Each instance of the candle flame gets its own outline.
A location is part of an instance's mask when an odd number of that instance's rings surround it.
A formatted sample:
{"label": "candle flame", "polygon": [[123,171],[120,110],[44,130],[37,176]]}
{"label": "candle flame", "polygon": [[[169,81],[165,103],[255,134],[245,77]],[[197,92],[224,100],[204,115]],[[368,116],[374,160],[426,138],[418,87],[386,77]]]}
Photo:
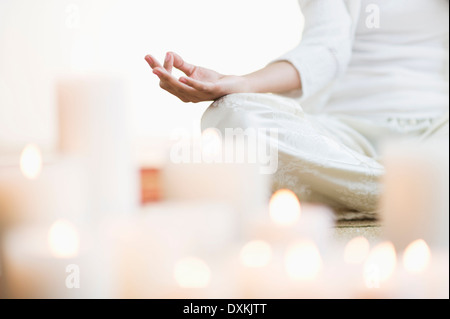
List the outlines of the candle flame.
{"label": "candle flame", "polygon": [[269,244],[264,241],[256,240],[248,243],[242,248],[240,255],[241,261],[244,266],[252,268],[263,267],[267,265],[270,261],[272,257],[272,250]]}
{"label": "candle flame", "polygon": [[270,201],[269,208],[269,212],[272,219],[276,224],[284,226],[289,226],[293,225],[300,219],[301,209],[300,203],[296,195],[292,191],[285,189],[276,192],[272,197]]}
{"label": "candle flame", "polygon": [[367,288],[379,288],[382,282],[386,281],[392,276],[394,272],[396,267],[397,259],[395,248],[391,242],[384,242],[374,247],[367,258],[364,267],[364,278]]}
{"label": "candle flame", "polygon": [[360,237],[356,237],[349,241],[345,248],[344,255],[344,261],[348,264],[360,264],[364,262],[369,254],[370,250],[370,244],[368,240],[362,236],[358,236]]}
{"label": "candle flame", "polygon": [[51,227],[48,234],[48,242],[52,253],[54,257],[61,258],[72,258],[77,256],[79,251],[79,244],[80,242],[78,233],[75,226],[71,223],[67,221],[63,220],[57,220]]}
{"label": "candle flame", "polygon": [[180,287],[185,288],[204,288],[208,286],[210,281],[211,272],[207,264],[203,260],[193,257],[189,257],[178,261],[175,266],[174,271],[174,276],[177,283]]}
{"label": "candle flame", "polygon": [[37,146],[33,144],[28,144],[24,149],[21,154],[20,161],[20,168],[23,175],[27,178],[32,180],[38,177],[42,170],[42,157],[41,152]]}
{"label": "candle flame", "polygon": [[308,240],[304,240],[296,243],[290,246],[287,251],[285,258],[285,264],[286,270],[290,278],[297,280],[302,280],[307,281],[315,279],[321,270],[322,266],[322,261],[319,250],[313,242]]}
{"label": "candle flame", "polygon": [[430,262],[431,257],[431,253],[429,247],[425,241],[420,239],[411,243],[405,250],[403,257],[403,265],[407,272],[414,274],[422,273],[428,266]]}

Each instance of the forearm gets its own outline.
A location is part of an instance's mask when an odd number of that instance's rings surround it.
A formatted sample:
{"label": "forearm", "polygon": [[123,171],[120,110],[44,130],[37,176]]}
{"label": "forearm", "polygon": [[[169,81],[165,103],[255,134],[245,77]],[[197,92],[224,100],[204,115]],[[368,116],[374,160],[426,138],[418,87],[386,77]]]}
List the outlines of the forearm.
{"label": "forearm", "polygon": [[247,75],[242,76],[244,85],[240,88],[247,93],[284,93],[301,88],[301,79],[295,67],[288,62],[282,61],[270,64],[262,69]]}

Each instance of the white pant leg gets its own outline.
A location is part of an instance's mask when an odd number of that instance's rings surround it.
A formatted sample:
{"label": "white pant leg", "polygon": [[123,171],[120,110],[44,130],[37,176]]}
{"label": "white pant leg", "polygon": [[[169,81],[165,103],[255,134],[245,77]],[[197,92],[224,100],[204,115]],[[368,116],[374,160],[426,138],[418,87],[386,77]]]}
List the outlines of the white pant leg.
{"label": "white pant leg", "polygon": [[421,141],[427,141],[439,139],[442,140],[447,140],[448,142],[449,136],[449,113],[446,113],[444,116],[435,121],[431,127],[425,132],[421,138]]}
{"label": "white pant leg", "polygon": [[370,142],[355,130],[336,119],[326,116],[306,114],[294,100],[271,94],[246,94],[228,95],[214,102],[206,111],[202,119],[202,129],[215,128],[224,133],[226,128],[238,128],[242,129],[255,128],[278,129],[278,169],[273,178],[273,190],[288,188],[295,192],[301,200],[305,201],[325,203],[339,210],[351,210],[361,212],[372,213],[376,210],[379,194],[379,180],[385,169],[373,158],[374,152]]}

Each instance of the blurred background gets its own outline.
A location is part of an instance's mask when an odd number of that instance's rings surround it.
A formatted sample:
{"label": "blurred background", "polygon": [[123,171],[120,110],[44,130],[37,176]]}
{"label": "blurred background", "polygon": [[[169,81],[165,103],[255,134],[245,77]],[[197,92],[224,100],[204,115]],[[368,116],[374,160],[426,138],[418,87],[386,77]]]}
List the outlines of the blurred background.
{"label": "blurred background", "polygon": [[[390,189],[385,200],[383,226],[377,222],[338,224],[332,211],[328,207],[301,202],[289,189],[267,194],[271,182],[260,175],[257,165],[190,163],[177,164],[167,159],[160,165],[140,162],[153,159],[151,153],[166,152],[172,145],[166,141],[182,129],[188,132],[200,131],[200,118],[210,103],[185,104],[161,89],[143,57],[148,53],[162,60],[167,51],[178,52],[186,61],[227,74],[246,74],[260,68],[297,45],[301,38],[303,19],[296,0],[39,0],[0,0],[0,298],[344,298],[448,298],[448,142],[419,148],[415,145],[393,146],[387,159],[388,175],[384,183]],[[208,152],[208,144],[194,136],[187,151]]]}
{"label": "blurred background", "polygon": [[44,149],[53,149],[58,138],[55,90],[55,82],[59,77],[75,73],[97,73],[118,75],[128,82],[128,119],[133,141],[139,143],[151,138],[168,136],[174,128],[192,128],[199,125],[200,116],[207,107],[207,103],[185,105],[159,88],[157,80],[144,60],[144,56],[149,53],[162,60],[166,51],[176,51],[188,61],[228,74],[244,74],[256,70],[295,46],[301,38],[302,17],[296,0],[273,1],[269,0],[194,0],[190,1],[176,0],[44,0],[40,1],[24,0],[0,0],[0,149],[3,153],[20,151],[26,143],[32,141]]}

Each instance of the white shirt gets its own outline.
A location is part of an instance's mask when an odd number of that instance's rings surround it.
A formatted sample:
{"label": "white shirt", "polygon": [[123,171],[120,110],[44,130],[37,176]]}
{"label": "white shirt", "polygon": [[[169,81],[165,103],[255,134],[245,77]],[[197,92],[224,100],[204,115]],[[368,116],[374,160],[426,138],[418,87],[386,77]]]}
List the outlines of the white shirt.
{"label": "white shirt", "polygon": [[302,82],[302,89],[286,95],[298,98],[303,108],[307,111],[315,113],[322,112],[378,117],[419,118],[433,118],[444,115],[449,109],[448,72],[449,0],[299,0],[305,20],[305,27],[300,45],[277,60],[284,60],[293,64],[299,72]]}

